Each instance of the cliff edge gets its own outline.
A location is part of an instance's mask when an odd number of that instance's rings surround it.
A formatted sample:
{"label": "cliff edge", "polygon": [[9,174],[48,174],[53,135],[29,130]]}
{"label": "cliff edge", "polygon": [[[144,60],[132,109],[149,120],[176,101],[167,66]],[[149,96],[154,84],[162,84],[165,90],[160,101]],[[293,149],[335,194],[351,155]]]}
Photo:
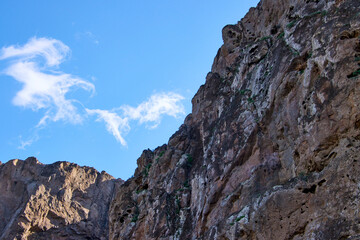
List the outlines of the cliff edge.
{"label": "cliff edge", "polygon": [[352,0],[343,1],[319,0],[263,0],[237,24],[226,26],[223,30],[224,43],[217,53],[211,71],[193,99],[193,110],[177,133],[172,136],[167,144],[153,151],[145,151],[138,161],[138,168],[134,177],[117,188],[110,209],[110,239],[310,239],[360,239],[359,218],[359,190],[360,170],[359,166],[360,144],[360,2]]}
{"label": "cliff edge", "polygon": [[192,239],[196,240],[235,239],[360,239],[359,193],[360,194],[360,3],[356,0],[261,0],[256,8],[252,8],[244,18],[236,24],[225,26],[222,33],[224,43],[217,53],[210,73],[192,100],[192,113],[187,116],[184,123],[166,144],[154,150],[145,150],[138,160],[138,166],[133,177],[124,182],[90,168],[68,163],[41,164],[32,158],[25,161],[14,160],[0,166],[0,239]]}

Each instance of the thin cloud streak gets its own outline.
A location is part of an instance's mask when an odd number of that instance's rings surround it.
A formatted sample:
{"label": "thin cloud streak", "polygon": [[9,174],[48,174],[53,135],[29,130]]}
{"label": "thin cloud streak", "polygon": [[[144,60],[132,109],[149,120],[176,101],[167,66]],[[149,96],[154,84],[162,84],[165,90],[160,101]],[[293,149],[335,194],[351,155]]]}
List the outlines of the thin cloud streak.
{"label": "thin cloud streak", "polygon": [[123,118],[119,116],[114,112],[108,111],[109,110],[93,109],[86,109],[86,112],[90,115],[98,115],[98,117],[96,121],[104,121],[106,125],[107,131],[111,133],[116,139],[118,141],[124,146],[128,146],[122,135],[130,130],[130,127],[127,118]]}
{"label": "thin cloud streak", "polygon": [[[98,115],[97,121],[104,121],[106,125],[107,131],[113,135],[123,146],[127,146],[127,144],[123,137],[130,129],[130,120],[137,120],[140,124],[147,123],[154,123],[150,128],[156,128],[160,123],[163,115],[166,115],[174,117],[178,117],[185,113],[184,106],[179,102],[184,99],[181,95],[170,92],[168,93],[153,94],[148,100],[142,103],[136,108],[126,105],[116,109],[110,111],[106,110],[94,109],[85,109],[89,115]],[[121,115],[116,111],[122,111]]]}
{"label": "thin cloud streak", "polygon": [[[75,87],[94,93],[96,88],[92,83],[77,77],[57,71],[58,67],[66,58],[70,53],[70,48],[57,39],[39,38],[33,37],[25,45],[4,47],[0,51],[0,60],[9,60],[10,66],[3,71],[6,75],[10,76],[22,84],[22,89],[18,91],[12,101],[14,105],[35,111],[44,110],[45,112],[34,129],[38,129],[46,126],[49,121],[56,122],[60,120],[74,124],[78,124],[82,122],[87,115],[97,115],[96,121],[103,121],[108,132],[112,134],[123,146],[127,146],[124,136],[130,131],[130,121],[136,121],[140,124],[151,124],[147,127],[155,128],[159,125],[163,116],[166,115],[177,118],[185,113],[184,107],[180,102],[184,99],[181,95],[171,92],[154,94],[146,101],[140,104],[136,107],[125,105],[112,110],[94,109],[88,109],[80,102],[74,99],[68,99],[65,95]],[[18,149],[23,149],[39,139],[38,134],[25,141],[20,138],[21,144]],[[75,105],[75,102],[80,107],[80,111]],[[89,32],[88,36],[93,36]]]}
{"label": "thin cloud streak", "polygon": [[23,140],[21,135],[20,137],[20,146],[18,146],[18,149],[25,150],[26,148],[26,147],[31,145],[39,139],[39,136],[37,135],[33,135],[33,136],[26,140]]}
{"label": "thin cloud streak", "polygon": [[[95,86],[89,82],[71,75],[52,70],[63,62],[65,58],[69,53],[70,49],[60,41],[54,39],[40,38],[31,38],[28,43],[23,46],[14,46],[6,47],[1,49],[0,60],[15,58],[4,72],[6,74],[12,77],[19,82],[23,84],[23,88],[17,93],[13,100],[13,105],[31,109],[34,111],[45,108],[46,112],[39,122],[37,126],[44,126],[49,120],[55,122],[61,120],[75,124],[81,123],[83,119],[74,104],[75,100],[65,98],[72,87],[78,87],[87,91],[95,92]],[[42,64],[41,58],[46,62]]]}
{"label": "thin cloud streak", "polygon": [[165,93],[155,94],[150,97],[148,101],[142,103],[136,108],[126,105],[120,108],[123,110],[125,116],[129,117],[130,119],[139,120],[140,124],[144,123],[148,123],[150,122],[154,124],[150,128],[156,128],[160,124],[162,115],[166,115],[171,116],[175,118],[185,113],[184,107],[179,102],[185,98],[180,95],[175,93],[169,92],[171,93]]}

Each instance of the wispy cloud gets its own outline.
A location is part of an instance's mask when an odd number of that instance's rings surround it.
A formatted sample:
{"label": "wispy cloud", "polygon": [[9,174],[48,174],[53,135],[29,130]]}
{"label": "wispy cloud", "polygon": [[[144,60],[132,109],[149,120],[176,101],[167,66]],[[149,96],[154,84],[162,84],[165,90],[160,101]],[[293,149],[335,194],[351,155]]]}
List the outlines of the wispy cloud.
{"label": "wispy cloud", "polygon": [[170,92],[168,93],[153,94],[148,100],[142,103],[138,107],[133,107],[126,105],[116,109],[110,111],[97,109],[92,110],[90,109],[86,109],[87,113],[91,115],[96,114],[98,115],[98,121],[102,120],[105,122],[107,130],[124,146],[127,146],[126,142],[123,137],[130,129],[130,120],[137,120],[140,124],[145,123],[152,123],[151,129],[157,127],[160,123],[163,115],[168,115],[174,117],[178,117],[185,113],[183,105],[179,102],[184,99],[181,95]]}
{"label": "wispy cloud", "polygon": [[150,97],[147,101],[142,103],[135,108],[127,105],[120,107],[123,111],[125,116],[129,117],[130,119],[139,120],[140,123],[152,123],[151,129],[158,126],[160,122],[163,115],[168,115],[173,117],[177,117],[180,115],[185,113],[184,108],[180,101],[184,99],[181,95],[175,93],[169,92],[171,93],[165,93],[155,94]]}
{"label": "wispy cloud", "polygon": [[[12,101],[14,105],[30,109],[34,111],[43,110],[45,113],[39,121],[35,128],[45,127],[49,121],[55,122],[60,120],[74,124],[82,123],[86,115],[97,115],[96,121],[103,121],[108,132],[112,134],[118,142],[125,146],[127,145],[124,137],[130,130],[130,123],[134,121],[154,129],[159,125],[163,116],[179,117],[185,113],[184,108],[180,101],[184,99],[181,95],[171,92],[154,94],[147,100],[135,107],[125,105],[111,110],[95,109],[89,109],[83,106],[83,104],[75,99],[70,99],[66,96],[68,92],[75,88],[79,88],[88,91],[95,92],[95,86],[91,83],[78,77],[58,71],[60,65],[70,54],[70,48],[60,41],[55,39],[34,37],[22,46],[13,46],[3,47],[0,51],[0,60],[9,60],[10,65],[5,69],[4,73],[12,77],[22,84],[22,89],[18,91]],[[19,149],[24,149],[40,138],[37,134],[24,141],[21,136]],[[95,38],[90,31],[84,34],[91,38]],[[79,110],[75,105],[81,106]]]}
{"label": "wispy cloud", "polygon": [[118,140],[123,146],[127,146],[126,142],[122,136],[125,133],[130,130],[130,127],[127,118],[123,118],[119,116],[114,112],[106,110],[94,109],[86,109],[87,113],[90,115],[94,115],[94,114],[98,115],[97,121],[101,121],[101,120],[105,122],[107,130],[112,134],[113,134],[117,141]]}
{"label": "wispy cloud", "polygon": [[32,60],[38,56],[45,58],[47,66],[58,66],[70,52],[69,47],[64,44],[60,41],[55,39],[43,38],[39,38],[33,37],[23,46],[14,46],[14,45],[7,47],[3,47],[1,50],[0,60],[15,57],[20,57],[21,61]]}
{"label": "wispy cloud", "polygon": [[88,91],[95,91],[94,85],[80,78],[71,75],[56,71],[57,68],[70,53],[70,49],[59,40],[44,38],[32,38],[23,46],[11,46],[2,48],[0,54],[0,60],[12,58],[10,66],[3,72],[23,84],[23,88],[17,93],[13,100],[14,105],[32,109],[33,110],[45,109],[47,111],[39,122],[38,126],[43,126],[48,121],[55,121],[62,120],[76,124],[82,122],[83,118],[79,113],[74,104],[75,100],[66,98],[66,94],[74,87],[81,88]]}
{"label": "wispy cloud", "polygon": [[26,147],[31,145],[39,139],[39,136],[36,134],[34,135],[29,138],[25,140],[24,141],[21,135],[20,138],[20,146],[19,144],[18,149],[25,150]]}

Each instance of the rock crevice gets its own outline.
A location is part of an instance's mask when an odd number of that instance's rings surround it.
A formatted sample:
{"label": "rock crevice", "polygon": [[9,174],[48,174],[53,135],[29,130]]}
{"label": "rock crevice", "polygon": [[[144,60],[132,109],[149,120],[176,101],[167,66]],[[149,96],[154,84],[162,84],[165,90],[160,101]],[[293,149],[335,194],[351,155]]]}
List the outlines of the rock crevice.
{"label": "rock crevice", "polygon": [[225,26],[222,32],[224,43],[217,53],[210,73],[192,100],[192,113],[187,116],[184,123],[166,144],[153,150],[145,150],[137,161],[138,166],[133,177],[125,182],[113,179],[105,173],[98,173],[93,169],[68,163],[41,164],[32,158],[25,161],[13,160],[0,166],[0,198],[0,239],[195,239],[355,239],[360,237],[359,219],[360,145],[360,20],[360,2],[355,0],[263,0],[236,24]]}

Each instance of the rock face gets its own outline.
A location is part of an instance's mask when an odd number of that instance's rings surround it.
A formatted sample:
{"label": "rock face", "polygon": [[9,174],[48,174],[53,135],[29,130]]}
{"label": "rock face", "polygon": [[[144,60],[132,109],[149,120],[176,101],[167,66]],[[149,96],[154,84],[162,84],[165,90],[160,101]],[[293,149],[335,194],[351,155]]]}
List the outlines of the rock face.
{"label": "rock face", "polygon": [[167,144],[153,151],[146,150],[139,159],[135,177],[118,186],[110,208],[110,239],[335,239],[360,239],[359,195],[360,191],[360,39],[360,1],[356,0],[262,0],[257,7],[252,9],[238,24],[226,26],[223,30],[224,44],[217,53],[211,71],[193,99],[193,110],[177,133],[172,136]]}
{"label": "rock face", "polygon": [[125,182],[114,180],[106,174],[67,163],[57,163],[45,166],[30,158],[26,161],[14,160],[0,166],[0,239],[106,239],[221,239],[360,239],[360,38],[360,0],[263,0],[237,24],[226,26],[223,30],[224,43],[215,58],[211,71],[193,99],[193,110],[167,144],[152,151],[146,149],[138,160],[138,166],[133,177]]}
{"label": "rock face", "polygon": [[12,160],[0,166],[0,239],[47,239],[108,239],[108,210],[115,183],[120,182],[104,172],[98,173],[95,169],[65,162],[59,162],[49,165],[43,165],[34,158],[29,158],[24,161],[20,160]]}

